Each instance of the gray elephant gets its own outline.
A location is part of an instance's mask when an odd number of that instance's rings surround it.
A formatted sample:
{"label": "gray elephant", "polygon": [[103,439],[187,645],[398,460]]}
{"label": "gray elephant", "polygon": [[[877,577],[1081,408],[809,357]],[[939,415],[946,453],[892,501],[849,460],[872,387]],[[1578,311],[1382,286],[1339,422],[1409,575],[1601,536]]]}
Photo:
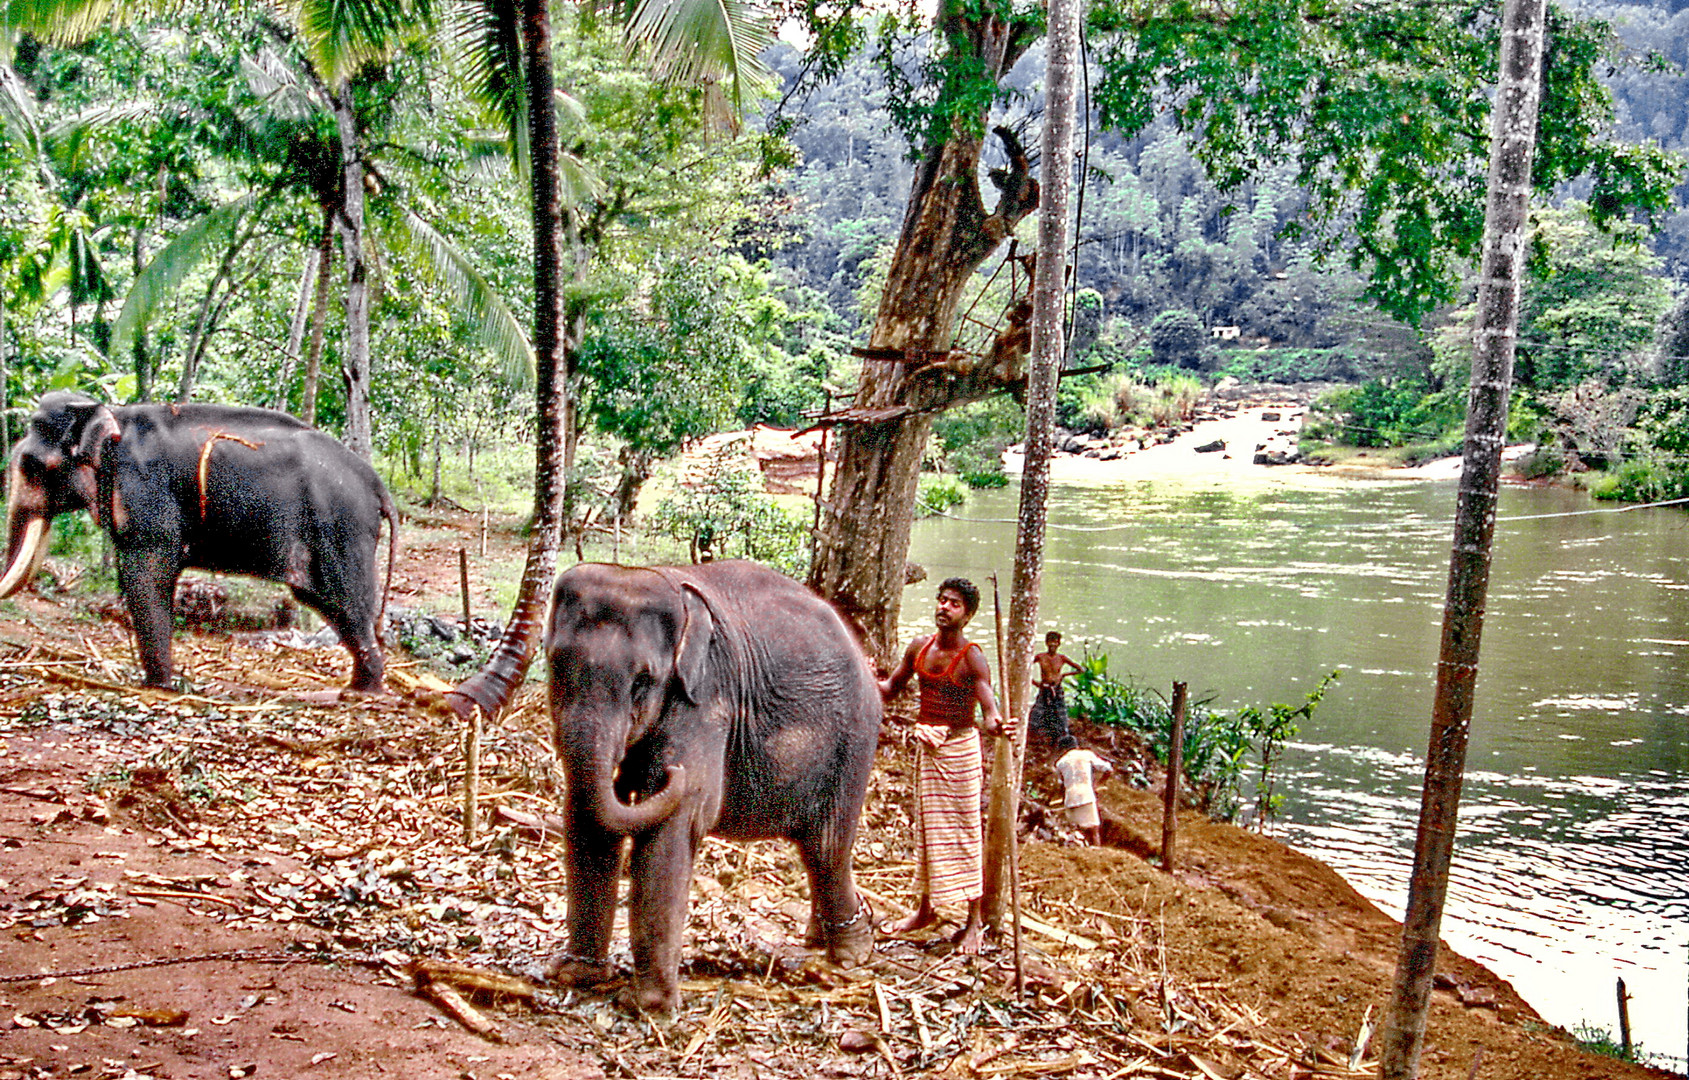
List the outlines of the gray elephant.
{"label": "gray elephant", "polygon": [[624,838],[631,837],[630,936],[635,968],[631,1002],[646,1011],[667,1012],[678,1000],[679,951],[695,854],[707,833],[735,839],[788,838],[796,844],[809,878],[812,908],[807,940],[841,964],[861,963],[873,950],[871,918],[854,885],[850,858],[878,738],[882,707],[873,674],[857,639],[834,608],[791,579],[752,562],[724,561],[693,566],[642,568],[583,563],[560,575],[545,638],[555,745],[567,777],[568,949],[551,958],[550,977],[563,985],[591,985],[611,975],[607,960]]}
{"label": "gray elephant", "polygon": [[378,630],[386,595],[377,576],[377,550],[382,519],[389,526],[388,581],[396,551],[396,513],[392,500],[370,464],[330,437],[283,413],[263,409],[202,404],[106,406],[83,394],[59,391],[44,395],[9,463],[7,509],[8,549],[0,597],[11,595],[31,579],[46,551],[52,517],[85,508],[114,541],[120,589],[128,605],[146,685],[167,688],[172,682],[171,641],[174,589],[181,571],[188,567],[244,574],[281,582],[338,631],[353,660],[351,689],[373,693],[383,685],[384,662]]}

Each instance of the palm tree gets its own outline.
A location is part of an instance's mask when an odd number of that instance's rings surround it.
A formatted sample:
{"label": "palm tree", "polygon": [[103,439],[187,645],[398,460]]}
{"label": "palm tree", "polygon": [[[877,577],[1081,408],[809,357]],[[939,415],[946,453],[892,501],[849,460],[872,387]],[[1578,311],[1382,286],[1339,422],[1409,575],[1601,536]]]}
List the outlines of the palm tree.
{"label": "palm tree", "polygon": [[1446,895],[1471,723],[1492,552],[1501,459],[1513,370],[1539,114],[1543,90],[1545,0],[1506,0],[1503,11],[1498,85],[1495,94],[1482,260],[1463,456],[1419,824],[1392,997],[1380,1029],[1378,1074],[1381,1080],[1413,1080],[1417,1077],[1440,941],[1440,924]]}
{"label": "palm tree", "polygon": [[993,762],[990,807],[986,822],[986,854],[982,912],[988,925],[1000,925],[1008,892],[1012,834],[1017,822],[1022,752],[1025,746],[1031,660],[1040,600],[1048,486],[1058,378],[1065,350],[1063,327],[1077,63],[1084,6],[1081,0],[1053,0],[1048,4],[1047,59],[1037,258],[1033,280],[1032,349],[1026,392],[1026,433],[1004,672],[999,676],[1006,689],[1004,707],[1019,723],[1015,740],[999,740]]}
{"label": "palm tree", "polygon": [[[350,78],[365,65],[385,60],[401,43],[434,27],[432,0],[373,0],[352,6],[328,0],[299,0],[289,7],[300,29],[305,54],[319,79],[321,92],[334,118],[337,136],[339,195],[332,221],[347,265],[347,342],[343,367],[348,388],[346,444],[366,457],[370,455],[369,380],[369,303],[365,245],[364,192],[367,172]],[[110,0],[41,0],[37,3],[0,5],[0,58],[9,64],[11,47],[19,32],[28,32],[50,41],[65,43],[83,40],[99,27],[113,9]],[[160,272],[168,278],[172,272],[167,266]]]}
{"label": "palm tree", "polygon": [[[482,98],[500,113],[508,128],[519,170],[525,160],[532,190],[535,264],[536,464],[534,523],[525,568],[505,633],[485,666],[446,695],[460,716],[479,710],[494,716],[510,703],[532,660],[548,590],[555,575],[565,518],[566,480],[573,437],[571,382],[585,311],[578,302],[565,303],[563,277],[566,243],[570,273],[578,282],[590,260],[573,202],[562,199],[563,167],[578,175],[581,163],[567,160],[559,148],[556,121],[557,94],[552,73],[552,26],[547,0],[468,0],[463,33],[474,85]],[[755,58],[770,39],[763,9],[741,0],[640,0],[628,23],[629,37],[650,45],[655,70],[670,77],[727,86],[723,101],[739,108],[765,73]]]}
{"label": "palm tree", "polygon": [[[227,277],[227,269],[256,220],[291,196],[309,198],[322,222],[314,249],[314,274],[306,286],[314,296],[301,417],[313,424],[337,222],[343,217],[341,146],[338,138],[325,137],[317,121],[333,114],[332,96],[307,60],[275,46],[242,58],[244,77],[259,106],[233,118],[223,151],[245,158],[274,173],[269,189],[222,204],[188,225],[137,274],[112,333],[114,355],[137,342],[159,306],[177,293],[190,271],[210,257],[220,260],[211,288]],[[480,343],[502,361],[508,378],[522,385],[531,379],[532,353],[523,330],[501,296],[467,256],[404,199],[404,187],[391,172],[383,174],[386,180],[367,207],[373,246],[403,260],[446,291],[474,325]],[[186,352],[178,401],[187,401],[208,333],[197,329]],[[288,45],[284,28],[268,25],[279,46]],[[201,311],[211,303],[209,290]]]}

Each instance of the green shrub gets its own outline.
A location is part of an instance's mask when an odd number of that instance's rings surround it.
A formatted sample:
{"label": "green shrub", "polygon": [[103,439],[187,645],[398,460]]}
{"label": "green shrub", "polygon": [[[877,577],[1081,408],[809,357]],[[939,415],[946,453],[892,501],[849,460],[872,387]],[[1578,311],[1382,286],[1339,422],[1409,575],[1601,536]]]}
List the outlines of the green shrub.
{"label": "green shrub", "polygon": [[1202,364],[1207,343],[1207,332],[1198,316],[1188,310],[1174,309],[1162,312],[1150,324],[1148,334],[1153,359],[1156,364],[1198,369]]}
{"label": "green shrub", "polygon": [[[1299,707],[1279,704],[1246,707],[1233,714],[1216,713],[1203,702],[1187,702],[1181,771],[1200,808],[1212,816],[1228,820],[1236,816],[1243,803],[1242,785],[1252,755],[1260,764],[1255,788],[1261,820],[1265,822],[1282,802],[1282,796],[1274,792],[1282,745],[1298,732],[1298,721],[1309,719],[1338,674],[1334,672],[1324,678]],[[1072,712],[1098,724],[1124,727],[1143,736],[1161,763],[1167,763],[1173,717],[1168,703],[1157,693],[1108,674],[1108,656],[1088,651],[1072,681],[1069,699]]]}
{"label": "green shrub", "polygon": [[1685,472],[1681,460],[1666,461],[1640,456],[1622,463],[1616,468],[1598,475],[1589,482],[1589,491],[1596,499],[1637,503],[1651,503],[1689,497],[1689,472]]}
{"label": "green shrub", "polygon": [[807,571],[809,554],[809,521],[800,519],[763,490],[761,474],[753,468],[738,467],[717,461],[707,465],[703,476],[694,485],[679,487],[656,507],[647,524],[648,530],[688,544],[695,559],[734,556],[757,560],[800,580]]}
{"label": "green shrub", "polygon": [[1010,398],[999,397],[945,412],[934,422],[933,435],[943,453],[945,463],[971,488],[992,488],[1006,486],[1008,482],[1002,463],[1003,451],[1022,437],[1025,427],[1025,410]]}
{"label": "green shrub", "polygon": [[74,511],[57,515],[51,525],[50,555],[71,560],[84,565],[97,565],[102,559],[104,540],[102,531],[97,527],[88,512]]}
{"label": "green shrub", "polygon": [[1633,1043],[1627,1052],[1620,1039],[1609,1030],[1594,1024],[1581,1023],[1572,1029],[1572,1034],[1581,1049],[1586,1052],[1638,1064],[1648,1064],[1654,1056],[1644,1052],[1640,1044]]}
{"label": "green shrub", "polygon": [[919,479],[914,517],[919,518],[942,514],[966,501],[967,490],[962,481],[952,476],[924,472]]}
{"label": "green shrub", "polygon": [[1331,348],[1271,348],[1259,350],[1231,349],[1219,373],[1245,382],[1288,384],[1307,382],[1350,382],[1360,379],[1363,373],[1360,359],[1344,347]]}

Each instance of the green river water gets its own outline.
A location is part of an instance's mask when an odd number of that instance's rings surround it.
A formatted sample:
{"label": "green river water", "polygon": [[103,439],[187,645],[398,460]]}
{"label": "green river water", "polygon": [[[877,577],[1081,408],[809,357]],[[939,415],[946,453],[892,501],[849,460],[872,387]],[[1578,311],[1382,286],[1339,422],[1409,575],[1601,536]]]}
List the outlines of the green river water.
{"label": "green river water", "polygon": [[[1689,514],[1675,507],[1618,512],[1571,490],[1517,486],[1503,490],[1462,812],[1443,938],[1508,979],[1549,1021],[1569,1027],[1586,1022],[1616,1031],[1615,978],[1628,983],[1634,1035],[1643,1048],[1683,1067],[1689,1009]],[[1401,915],[1417,816],[1454,512],[1455,482],[1263,467],[1224,476],[1107,477],[1101,470],[1051,488],[1040,628],[1064,631],[1064,652],[1106,651],[1112,672],[1167,692],[1176,679],[1214,707],[1300,701],[1326,672],[1343,674],[1286,755],[1279,837],[1332,865],[1387,913]],[[975,492],[953,517],[917,522],[910,555],[930,576],[905,592],[905,635],[930,627],[933,591],[943,578],[960,573],[981,582],[986,601],[975,637],[989,637],[990,572],[998,572],[1007,604],[1018,491]]]}

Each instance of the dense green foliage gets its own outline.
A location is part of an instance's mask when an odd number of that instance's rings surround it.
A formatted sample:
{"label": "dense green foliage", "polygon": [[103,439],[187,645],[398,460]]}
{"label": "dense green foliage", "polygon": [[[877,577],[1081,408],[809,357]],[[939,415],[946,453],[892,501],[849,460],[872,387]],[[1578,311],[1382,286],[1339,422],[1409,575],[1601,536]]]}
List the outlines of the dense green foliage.
{"label": "dense green foliage", "polygon": [[[301,407],[311,282],[305,275],[338,174],[335,123],[315,80],[347,74],[367,168],[376,452],[385,474],[428,495],[502,500],[524,484],[519,453],[492,466],[494,452],[531,438],[523,334],[532,306],[531,233],[519,146],[469,92],[487,72],[463,69],[457,44],[419,7],[405,26],[370,26],[338,44],[274,15],[190,2],[165,21],[111,24],[73,47],[8,27],[0,92],[0,346],[10,437],[40,392],[72,386],[117,400],[169,397],[186,381],[194,398]],[[1194,383],[1175,383],[1157,365],[1243,380],[1375,380],[1328,400],[1331,434],[1362,444],[1412,440],[1432,453],[1457,441],[1464,404],[1461,284],[1480,200],[1477,161],[1494,61],[1490,5],[1374,5],[1328,19],[1307,5],[1249,0],[1220,24],[1195,5],[1092,6],[1095,128],[1086,142],[1071,365],[1113,365],[1114,371],[1063,380],[1059,419],[1073,430],[1164,423],[1186,409]],[[631,499],[656,460],[707,432],[761,421],[795,426],[854,377],[849,351],[901,223],[912,142],[992,103],[994,116],[1027,134],[1035,127],[1040,51],[989,85],[916,16],[833,24],[815,56],[775,43],[764,59],[791,93],[776,118],[780,138],[716,127],[711,95],[654,79],[607,25],[560,12],[556,63],[567,192],[592,262],[574,293],[591,317],[577,360],[583,435],[577,513]],[[1556,15],[1551,103],[1539,169],[1545,189],[1582,171],[1575,201],[1541,209],[1521,351],[1518,435],[1553,444],[1539,461],[1611,470],[1605,492],[1643,498],[1681,489],[1685,453],[1672,445],[1676,388],[1689,372],[1689,314],[1664,283],[1689,263],[1689,216],[1662,202],[1671,162],[1624,139],[1682,147],[1689,128],[1681,65],[1689,56],[1689,14],[1640,5],[1596,5],[1618,31]],[[937,418],[932,463],[974,485],[1001,483],[1000,451],[1019,439],[1020,407],[1005,397]],[[326,313],[318,422],[333,430],[345,422],[343,281],[335,277]],[[1010,299],[1003,275],[974,310],[984,334]],[[1039,13],[1004,3],[1002,13],[1032,38],[1043,32]],[[1665,224],[1657,240],[1621,219],[1626,202]],[[1596,130],[1609,93],[1618,101],[1611,130]],[[1218,326],[1238,327],[1237,342],[1209,338]]]}
{"label": "dense green foliage", "polygon": [[[1231,714],[1214,712],[1204,702],[1187,703],[1182,754],[1182,771],[1199,805],[1214,816],[1230,820],[1243,809],[1245,783],[1252,759],[1259,769],[1254,787],[1256,819],[1265,823],[1281,802],[1275,790],[1279,760],[1284,743],[1296,735],[1299,723],[1309,719],[1338,675],[1335,671],[1321,680],[1300,706],[1273,704],[1266,707],[1247,706]],[[1170,705],[1160,694],[1109,673],[1109,656],[1087,651],[1068,693],[1071,712],[1094,723],[1125,727],[1143,736],[1160,762],[1168,762],[1173,720]]]}
{"label": "dense green foliage", "polygon": [[713,460],[706,463],[706,474],[678,487],[655,507],[649,523],[651,530],[689,545],[693,560],[736,557],[758,560],[797,577],[807,567],[809,555],[807,523],[763,491],[761,473],[726,462]]}

